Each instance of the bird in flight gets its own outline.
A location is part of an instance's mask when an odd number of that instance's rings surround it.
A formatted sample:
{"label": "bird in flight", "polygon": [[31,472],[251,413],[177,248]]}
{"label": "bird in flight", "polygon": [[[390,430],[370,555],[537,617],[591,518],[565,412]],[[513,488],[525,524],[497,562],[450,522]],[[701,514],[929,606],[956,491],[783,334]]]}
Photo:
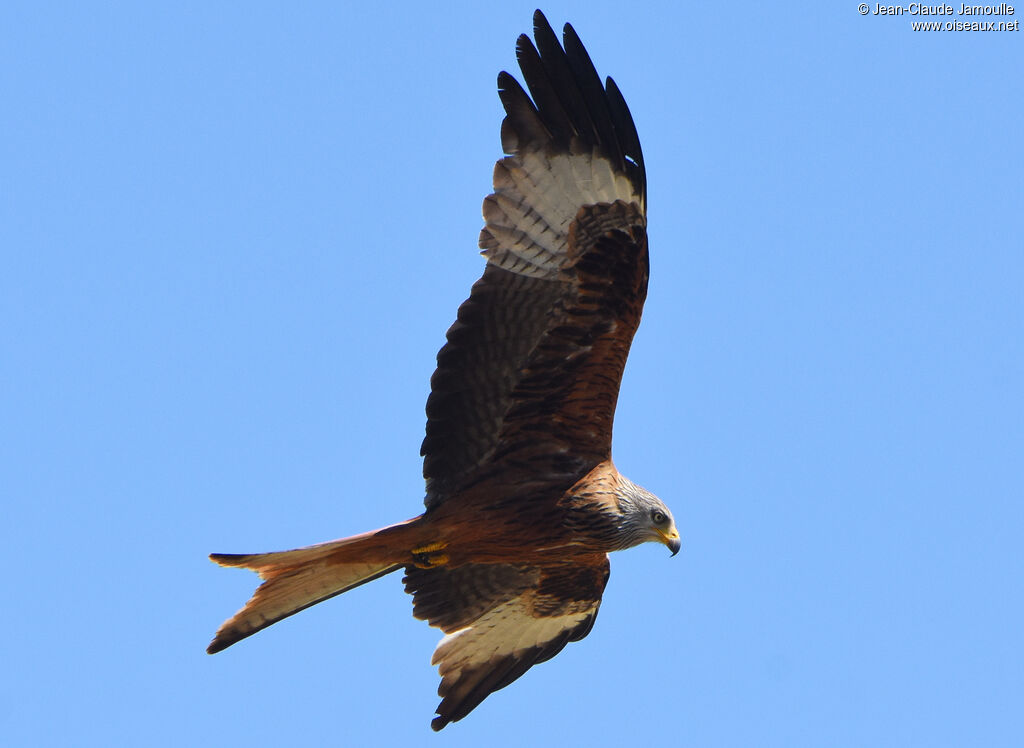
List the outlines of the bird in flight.
{"label": "bird in flight", "polygon": [[207,651],[214,654],[300,610],[401,569],[405,590],[413,596],[413,614],[445,632],[432,657],[441,677],[434,731],[463,718],[492,693],[590,633],[610,571],[608,553],[655,540],[677,554],[681,540],[671,513],[661,499],[622,476],[610,460],[613,419],[622,374],[646,295],[649,270],[646,231],[646,176],[638,134],[624,99],[611,77],[603,85],[573,27],[564,25],[563,47],[540,10],[534,14],[535,45],[525,34],[517,39],[517,59],[530,94],[506,71],[498,75],[499,95],[506,113],[501,126],[503,157],[494,165],[493,192],[485,198],[479,243],[487,265],[448,331],[431,382],[424,442],[425,512],[416,518],[355,536],[288,551],[254,554],[211,554],[217,564],[254,570],[263,581],[246,605],[219,628]]}

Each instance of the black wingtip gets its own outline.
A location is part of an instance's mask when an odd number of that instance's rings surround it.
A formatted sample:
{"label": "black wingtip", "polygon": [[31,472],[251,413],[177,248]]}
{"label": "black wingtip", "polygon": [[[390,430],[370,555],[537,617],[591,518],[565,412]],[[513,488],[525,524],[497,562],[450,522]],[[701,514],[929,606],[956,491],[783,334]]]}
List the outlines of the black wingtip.
{"label": "black wingtip", "polygon": [[447,717],[439,716],[434,718],[431,722],[431,727],[433,731],[438,732],[450,723],[450,721]]}
{"label": "black wingtip", "polygon": [[252,631],[241,635],[237,632],[226,632],[222,634],[218,634],[210,643],[206,649],[207,654],[212,655],[220,652],[228,648],[256,631]]}

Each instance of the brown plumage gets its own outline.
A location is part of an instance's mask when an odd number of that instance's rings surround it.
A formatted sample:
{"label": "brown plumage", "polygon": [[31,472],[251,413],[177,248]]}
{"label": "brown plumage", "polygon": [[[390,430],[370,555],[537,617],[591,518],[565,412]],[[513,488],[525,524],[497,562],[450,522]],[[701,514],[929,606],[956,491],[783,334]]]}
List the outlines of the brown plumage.
{"label": "brown plumage", "polygon": [[573,28],[566,24],[563,49],[541,12],[534,15],[536,46],[524,35],[517,42],[517,55],[530,95],[507,72],[499,74],[499,94],[507,114],[500,131],[505,156],[494,167],[494,192],[485,199],[480,244],[488,264],[447,334],[431,384],[423,446],[426,512],[417,518],[373,532],[291,551],[249,555],[212,554],[218,564],[256,570],[263,582],[243,609],[221,626],[207,651],[214,653],[302,609],[401,568],[407,592],[413,595],[414,615],[446,632],[433,657],[442,677],[435,731],[465,716],[487,696],[590,632],[609,573],[608,552],[654,540],[677,552],[680,539],[670,512],[658,498],[619,475],[611,461],[612,426],[619,385],[647,290],[646,183],[642,153],[629,110],[611,78],[603,86]]}

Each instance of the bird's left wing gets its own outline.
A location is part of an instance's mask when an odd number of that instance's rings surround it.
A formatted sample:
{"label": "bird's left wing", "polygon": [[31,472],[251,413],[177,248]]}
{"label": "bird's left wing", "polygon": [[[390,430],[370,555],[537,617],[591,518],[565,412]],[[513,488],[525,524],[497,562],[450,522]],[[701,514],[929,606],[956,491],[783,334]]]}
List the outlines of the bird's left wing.
{"label": "bird's left wing", "polygon": [[438,731],[451,722],[461,720],[493,692],[512,683],[534,665],[554,657],[568,642],[583,639],[593,627],[610,571],[607,555],[596,555],[583,561],[540,566],[476,564],[453,568],[422,569],[409,568],[405,581],[407,591],[414,595],[414,615],[447,632],[435,650],[431,663],[437,665],[442,679],[438,692],[442,699],[431,727]]}

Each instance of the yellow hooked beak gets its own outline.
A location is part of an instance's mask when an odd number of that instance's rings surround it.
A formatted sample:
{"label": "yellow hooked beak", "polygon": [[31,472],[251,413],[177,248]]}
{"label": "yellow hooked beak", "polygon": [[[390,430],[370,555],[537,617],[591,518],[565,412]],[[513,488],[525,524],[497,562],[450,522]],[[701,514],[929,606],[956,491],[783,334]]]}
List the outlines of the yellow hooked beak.
{"label": "yellow hooked beak", "polygon": [[681,547],[681,538],[675,526],[674,525],[666,530],[656,529],[662,541],[671,551],[672,556],[676,555],[679,551]]}

